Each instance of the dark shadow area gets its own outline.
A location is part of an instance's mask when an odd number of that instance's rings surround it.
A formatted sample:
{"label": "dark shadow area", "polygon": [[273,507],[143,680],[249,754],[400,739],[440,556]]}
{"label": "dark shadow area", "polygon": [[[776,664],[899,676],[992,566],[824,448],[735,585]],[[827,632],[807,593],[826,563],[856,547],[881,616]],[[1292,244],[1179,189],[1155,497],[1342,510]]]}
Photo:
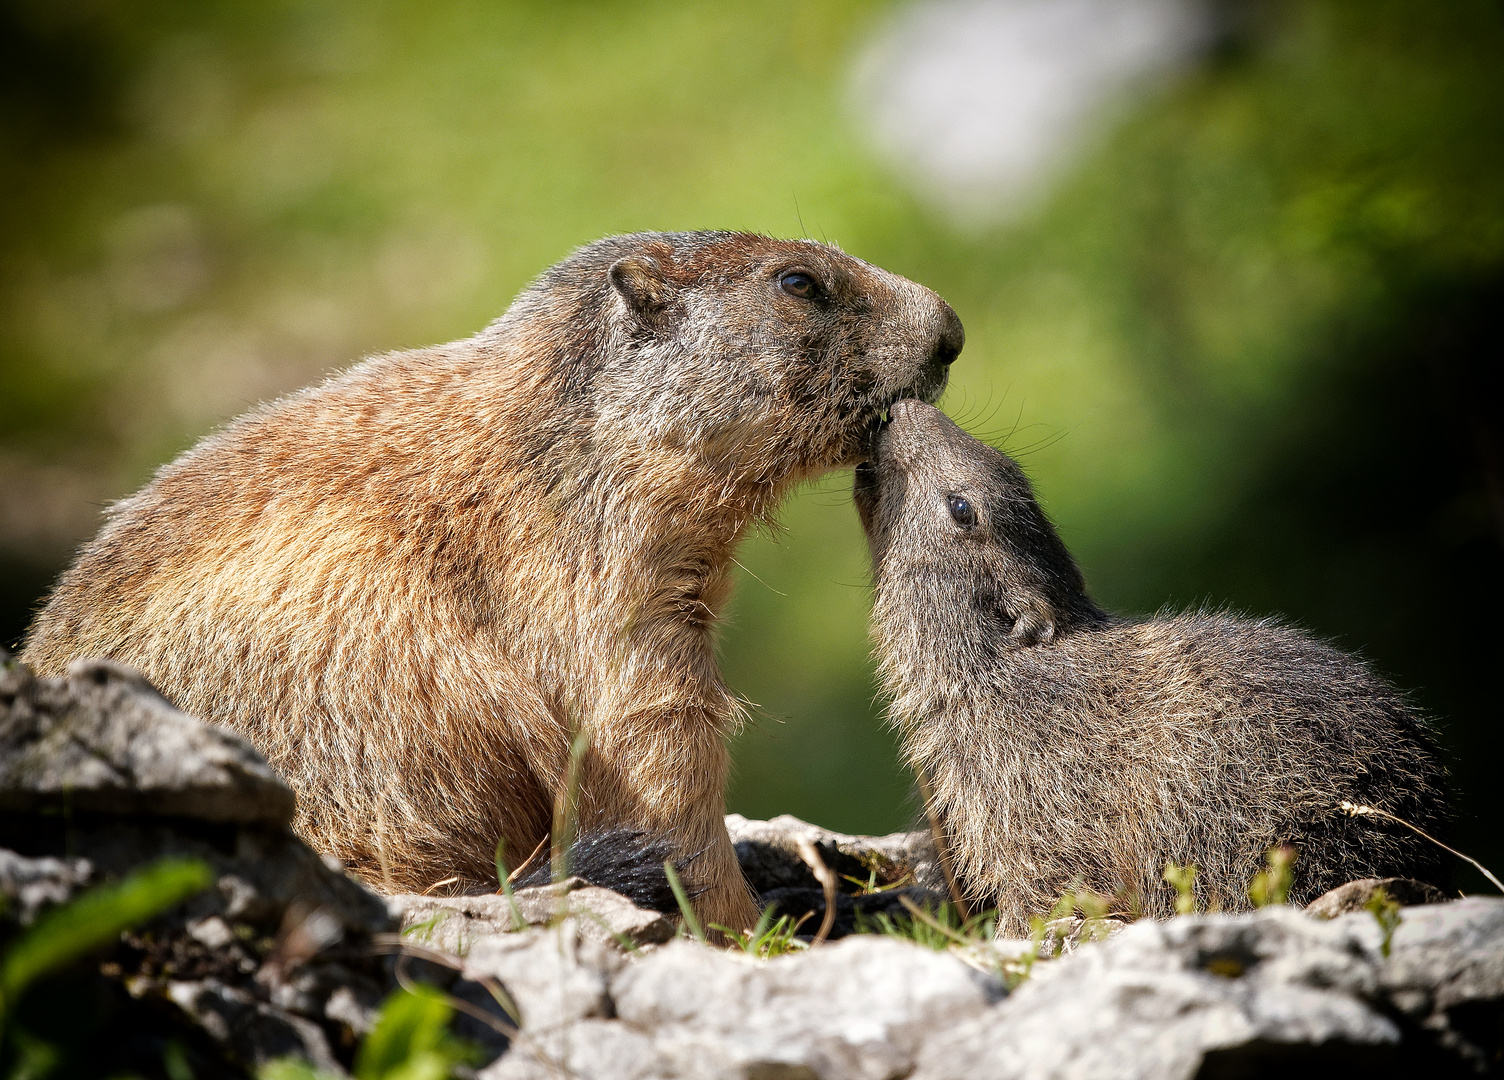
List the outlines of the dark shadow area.
{"label": "dark shadow area", "polygon": [[53,581],[65,566],[65,559],[60,557],[56,562],[0,551],[0,647],[15,652],[34,613],[43,601]]}

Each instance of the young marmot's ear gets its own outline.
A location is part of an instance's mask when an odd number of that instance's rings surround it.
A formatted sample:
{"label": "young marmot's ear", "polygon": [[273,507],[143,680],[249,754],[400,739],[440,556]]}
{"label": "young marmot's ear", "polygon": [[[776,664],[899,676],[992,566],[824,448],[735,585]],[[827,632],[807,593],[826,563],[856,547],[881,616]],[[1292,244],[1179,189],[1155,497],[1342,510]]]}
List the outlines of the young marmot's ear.
{"label": "young marmot's ear", "polygon": [[660,322],[669,297],[669,288],[663,268],[656,258],[645,254],[625,256],[612,264],[609,270],[611,284],[624,300],[631,311],[644,322],[654,326]]}
{"label": "young marmot's ear", "polygon": [[1056,629],[1055,616],[1053,610],[1043,605],[1023,609],[1015,618],[1012,630],[1008,635],[1009,644],[1018,647],[1024,647],[1051,642],[1054,638]]}
{"label": "young marmot's ear", "polygon": [[1004,640],[1007,647],[1018,648],[1047,643],[1054,639],[1059,619],[1057,611],[1042,592],[1031,588],[1016,586],[1000,597],[997,607],[1004,628]]}

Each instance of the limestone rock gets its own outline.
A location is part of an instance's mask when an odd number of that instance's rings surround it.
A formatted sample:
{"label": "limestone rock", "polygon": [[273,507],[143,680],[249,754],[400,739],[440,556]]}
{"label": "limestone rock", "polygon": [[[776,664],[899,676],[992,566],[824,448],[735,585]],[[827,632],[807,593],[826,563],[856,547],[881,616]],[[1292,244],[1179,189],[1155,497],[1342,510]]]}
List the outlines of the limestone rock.
{"label": "limestone rock", "polygon": [[80,660],[73,664],[66,680],[36,680],[23,665],[11,664],[0,670],[0,812],[129,815],[190,818],[203,821],[283,826],[291,822],[295,801],[290,789],[244,739],[225,729],[203,723],[178,711],[133,669],[104,660]]}
{"label": "limestone rock", "polygon": [[582,1019],[611,1017],[614,1011],[609,991],[609,977],[626,962],[617,950],[582,935],[580,923],[570,920],[556,926],[494,936],[477,942],[464,961],[463,972],[469,980],[498,980],[515,1005],[517,1014],[510,1018],[535,1040],[557,1032]]}
{"label": "limestone rock", "polygon": [[29,926],[42,909],[63,903],[93,879],[93,866],[85,859],[44,857],[28,858],[0,847],[0,896],[3,900],[7,919],[13,919],[21,926]]}
{"label": "limestone rock", "polygon": [[200,982],[173,982],[168,992],[169,999],[197,1022],[215,1040],[225,1045],[239,1061],[257,1066],[285,1057],[296,1057],[308,1062],[324,1073],[334,1076],[347,1075],[332,1053],[325,1033],[316,1023],[265,1003],[242,990],[211,980]]}
{"label": "limestone rock", "polygon": [[876,870],[878,885],[903,883],[943,892],[945,885],[931,836],[927,831],[904,832],[878,836],[859,836],[830,831],[787,814],[764,820],[748,819],[738,814],[727,814],[725,821],[744,874],[758,893],[781,888],[819,888],[819,883],[798,852],[798,838],[811,840],[828,866],[837,873],[865,879]]}
{"label": "limestone rock", "polygon": [[[1504,1071],[1504,899],[1475,897],[1442,904],[1404,908],[1391,942],[1390,955],[1379,969],[1379,985],[1387,1000],[1436,1036],[1440,1045],[1480,1071]],[[1365,913],[1345,917],[1373,943],[1379,938],[1378,927]]]}
{"label": "limestone rock", "polygon": [[[68,901],[84,888],[114,882],[165,857],[192,858],[209,866],[211,886],[121,938],[109,952],[56,973],[107,1006],[88,1014],[73,1048],[103,1069],[131,1073],[130,1044],[185,1038],[204,1075],[248,1076],[265,1061],[293,1053],[338,1076],[357,1038],[370,1030],[378,1004],[396,987],[396,959],[385,938],[397,927],[384,901],[320,857],[289,831],[292,793],[243,739],[177,711],[129,669],[102,662],[82,662],[66,680],[36,679],[20,664],[0,664],[0,950],[48,909]],[[409,978],[430,982],[482,1009],[496,1007],[483,987],[461,980],[453,964],[406,961]],[[456,1029],[499,1054],[507,1041],[485,1025],[461,1017]],[[27,992],[42,995],[62,993],[48,975]]]}
{"label": "limestone rock", "polygon": [[552,1038],[519,1043],[512,1053],[483,1075],[490,1080],[555,1075],[561,1066],[579,1074],[606,1078],[815,1077],[839,1080],[906,1076],[924,1039],[962,1018],[980,1014],[1004,994],[1001,984],[947,955],[883,937],[860,936],[763,963],[679,940],[637,961],[624,961],[609,986],[618,1023],[584,1020],[564,1039],[560,1028]]}
{"label": "limestone rock", "polygon": [[1250,1076],[1266,1072],[1379,1076],[1452,1075],[1498,1067],[1504,1022],[1504,901],[1480,899],[1404,910],[1387,959],[1382,956],[1382,931],[1366,911],[1323,922],[1281,907],[1238,916],[1206,915],[1135,923],[1111,939],[1035,968],[1035,975],[999,1006],[925,1043],[914,1080],[1016,1078],[1070,1080]]}
{"label": "limestone rock", "polygon": [[591,886],[581,878],[571,878],[557,884],[517,890],[511,903],[501,894],[451,897],[432,897],[408,894],[389,898],[389,907],[401,921],[404,932],[427,945],[463,955],[484,938],[532,926],[544,926],[562,917],[577,921],[583,937],[629,949],[666,942],[675,934],[675,924],[658,912],[644,910],[612,890]]}
{"label": "limestone rock", "polygon": [[1365,878],[1349,882],[1318,897],[1305,907],[1305,913],[1318,918],[1331,919],[1340,915],[1363,910],[1381,887],[1389,899],[1402,906],[1414,906],[1446,902],[1447,897],[1437,887],[1409,878]]}

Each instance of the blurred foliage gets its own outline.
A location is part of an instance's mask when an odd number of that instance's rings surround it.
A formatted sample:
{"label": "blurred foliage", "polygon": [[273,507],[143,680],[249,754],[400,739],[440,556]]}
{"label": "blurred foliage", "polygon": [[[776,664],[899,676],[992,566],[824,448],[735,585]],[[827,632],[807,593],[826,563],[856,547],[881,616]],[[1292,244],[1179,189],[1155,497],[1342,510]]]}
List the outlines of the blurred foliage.
{"label": "blurred foliage", "polygon": [[[87,499],[35,478],[56,466],[93,479],[95,502],[130,491],[160,462],[227,417],[369,352],[464,336],[494,317],[529,278],[579,243],[629,229],[724,227],[816,236],[936,288],[956,306],[969,334],[945,407],[1022,458],[1102,601],[1125,612],[1207,602],[1281,614],[1368,656],[1437,715],[1464,798],[1459,843],[1486,862],[1504,862],[1486,787],[1497,759],[1504,453],[1498,311],[1504,281],[1504,16],[1495,0],[1228,1],[1228,34],[1201,65],[1142,97],[1029,219],[962,236],[906,193],[868,153],[845,75],[886,6],[829,0],[709,6],[669,0],[633,4],[295,0],[107,5],[88,0],[5,0],[0,15],[0,401],[0,475],[52,530],[12,528],[9,636],[24,624],[24,600],[65,555],[34,537],[88,534]],[[777,533],[752,540],[722,651],[731,683],[760,707],[737,745],[731,808],[759,816],[788,811],[853,832],[905,827],[909,783],[881,721],[867,656],[865,551],[842,475],[794,498]]]}
{"label": "blurred foliage", "polygon": [[[360,1044],[351,1074],[356,1080],[442,1080],[455,1075],[473,1075],[476,1050],[451,1034],[450,1023],[455,1011],[444,995],[430,986],[416,985],[411,989],[395,989],[382,1005],[373,1028]],[[298,1058],[286,1058],[268,1063],[257,1074],[259,1080],[333,1080],[331,1075]]]}
{"label": "blurred foliage", "polygon": [[194,859],[164,858],[113,884],[100,885],[39,916],[34,924],[17,932],[0,953],[0,1075],[11,1079],[98,1076],[101,1069],[139,1064],[130,1060],[145,1051],[153,1065],[160,1062],[164,1053],[183,1054],[178,1044],[152,1045],[148,1034],[136,1029],[141,1017],[121,1017],[120,992],[107,990],[78,963],[110,949],[124,931],[140,925],[204,890],[214,879],[209,865]]}

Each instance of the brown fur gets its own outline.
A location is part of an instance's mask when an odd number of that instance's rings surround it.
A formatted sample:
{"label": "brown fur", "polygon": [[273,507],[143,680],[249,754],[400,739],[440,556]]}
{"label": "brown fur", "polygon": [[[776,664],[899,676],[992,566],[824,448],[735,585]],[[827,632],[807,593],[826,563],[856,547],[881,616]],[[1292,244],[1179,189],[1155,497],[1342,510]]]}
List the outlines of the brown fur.
{"label": "brown fur", "polygon": [[[494,887],[493,854],[500,838],[516,863],[548,834],[574,727],[591,735],[581,774],[579,825],[664,831],[684,859],[703,919],[741,927],[756,915],[722,823],[727,734],[740,714],[715,665],[713,629],[729,590],[732,552],[749,525],[770,516],[793,485],[858,458],[880,411],[900,394],[937,397],[963,338],[956,315],[931,291],[823,245],[737,233],[625,235],[587,246],[544,275],[494,324],[468,341],[370,358],[339,376],[247,414],[164,468],[149,486],[111,509],[108,523],[65,574],[32,628],[22,658],[46,674],[85,654],[131,662],[184,708],[247,734],[298,792],[300,832],[375,884],[416,891],[457,874],[464,888]],[[791,268],[819,280],[819,294],[803,299],[780,285]]]}
{"label": "brown fur", "polygon": [[[973,899],[998,905],[1002,930],[1017,933],[1068,890],[1087,887],[1155,917],[1172,914],[1175,894],[1160,878],[1167,861],[1196,866],[1200,903],[1229,911],[1249,906],[1246,889],[1268,847],[1287,842],[1299,849],[1291,901],[1302,903],[1352,878],[1396,876],[1435,881],[1442,876],[1436,849],[1399,825],[1342,815],[1340,801],[1374,804],[1435,834],[1446,825],[1446,800],[1428,729],[1397,692],[1356,659],[1274,622],[1201,612],[1129,621],[1108,616],[1089,599],[1079,570],[1041,510],[1019,466],[926,404],[900,401],[876,442],[875,463],[858,468],[856,498],[874,555],[876,641],[886,686],[911,764],[927,778],[961,879]],[[968,527],[951,510],[951,496],[968,499],[976,521]]]}

